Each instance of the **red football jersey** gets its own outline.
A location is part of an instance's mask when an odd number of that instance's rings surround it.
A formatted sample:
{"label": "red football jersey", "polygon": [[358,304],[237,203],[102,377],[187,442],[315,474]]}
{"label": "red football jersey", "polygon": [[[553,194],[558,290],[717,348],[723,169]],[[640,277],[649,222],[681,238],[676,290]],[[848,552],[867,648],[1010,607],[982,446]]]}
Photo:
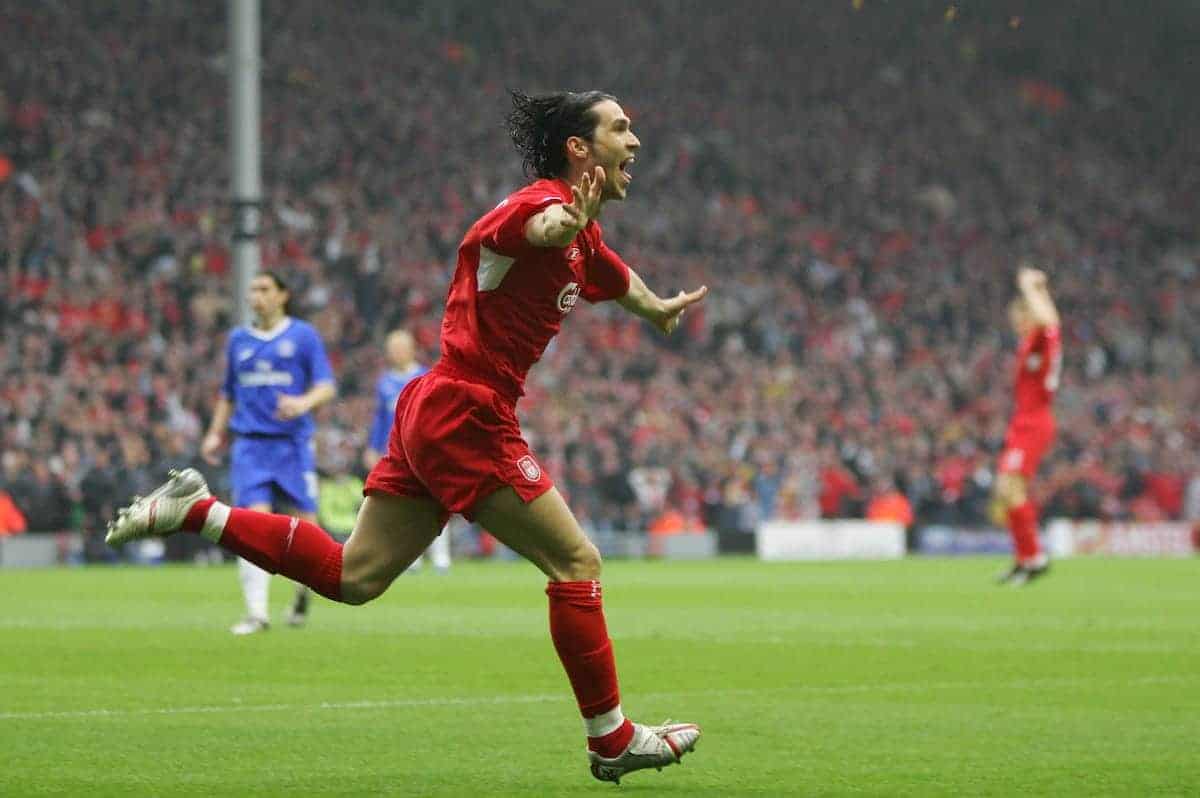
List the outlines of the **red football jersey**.
{"label": "red football jersey", "polygon": [[533,247],[524,236],[525,225],[532,216],[551,205],[572,202],[571,186],[564,180],[541,179],[510,195],[469,229],[460,245],[456,269],[448,294],[442,326],[440,366],[480,380],[514,400],[522,394],[526,373],[541,355],[580,296],[591,302],[620,298],[628,292],[629,269],[619,256],[603,243],[601,225],[591,220],[567,248]]}
{"label": "red football jersey", "polygon": [[1062,354],[1059,328],[1055,325],[1037,328],[1023,340],[1017,352],[1015,386],[1015,416],[1035,416],[1050,412],[1054,396],[1059,386],[1062,364]]}

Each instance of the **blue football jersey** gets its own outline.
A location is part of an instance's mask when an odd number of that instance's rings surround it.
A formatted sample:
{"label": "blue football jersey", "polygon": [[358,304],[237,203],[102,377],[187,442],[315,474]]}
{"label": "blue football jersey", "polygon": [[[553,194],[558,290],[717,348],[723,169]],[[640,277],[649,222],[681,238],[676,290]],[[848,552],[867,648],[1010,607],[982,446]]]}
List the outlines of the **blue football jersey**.
{"label": "blue football jersey", "polygon": [[266,331],[245,327],[236,327],[229,336],[226,353],[227,363],[223,393],[235,405],[229,428],[237,434],[300,437],[310,437],[315,427],[310,413],[291,420],[281,420],[276,415],[279,395],[301,395],[319,383],[335,383],[334,377],[325,349],[318,333],[311,325],[301,320],[286,317],[273,330]]}
{"label": "blue football jersey", "polygon": [[419,364],[415,364],[403,372],[389,371],[382,375],[376,384],[376,406],[368,443],[370,448],[381,453],[386,451],[387,443],[394,417],[396,403],[400,394],[408,383],[427,372],[427,367]]}

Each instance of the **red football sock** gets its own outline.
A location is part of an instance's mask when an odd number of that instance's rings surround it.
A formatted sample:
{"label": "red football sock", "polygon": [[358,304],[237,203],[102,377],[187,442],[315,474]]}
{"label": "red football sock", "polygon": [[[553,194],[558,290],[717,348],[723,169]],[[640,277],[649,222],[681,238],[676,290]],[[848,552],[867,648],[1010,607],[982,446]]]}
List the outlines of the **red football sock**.
{"label": "red football sock", "polygon": [[628,744],[633,734],[633,726],[620,711],[619,689],[611,641],[608,636],[602,605],[601,588],[598,581],[552,582],[548,584],[550,631],[557,652],[570,681],[587,728],[589,749],[609,758],[618,755]]}
{"label": "red football sock", "polygon": [[189,511],[182,526],[182,530],[200,533],[227,549],[272,573],[278,573],[308,586],[321,595],[340,602],[343,547],[315,524],[290,516],[233,508],[209,498],[196,503]]}
{"label": "red football sock", "polygon": [[1024,563],[1038,558],[1041,553],[1038,531],[1037,507],[1032,501],[1028,501],[1009,510],[1008,517],[1010,532],[1013,540],[1017,562]]}

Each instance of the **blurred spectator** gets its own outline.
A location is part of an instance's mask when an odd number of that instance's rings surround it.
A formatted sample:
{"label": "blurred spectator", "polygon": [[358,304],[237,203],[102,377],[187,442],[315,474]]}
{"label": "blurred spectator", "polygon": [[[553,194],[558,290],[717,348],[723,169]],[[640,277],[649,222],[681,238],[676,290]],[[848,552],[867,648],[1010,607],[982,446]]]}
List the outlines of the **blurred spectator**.
{"label": "blurred spectator", "polygon": [[18,499],[18,505],[26,518],[31,532],[62,531],[68,527],[70,520],[71,503],[66,489],[61,480],[51,472],[47,462],[35,459],[30,473],[17,478],[12,484],[12,492]]}
{"label": "blurred spectator", "polygon": [[914,523],[914,515],[912,507],[907,497],[899,490],[891,479],[880,479],[876,484],[874,494],[867,506],[865,516],[867,520],[877,521],[898,522],[907,528]]}
{"label": "blurred spectator", "polygon": [[1194,468],[1189,480],[1185,498],[1185,505],[1183,517],[1186,520],[1198,522],[1198,529],[1200,529],[1200,469]]}
{"label": "blurred spectator", "polygon": [[822,518],[852,517],[859,514],[858,510],[861,506],[861,490],[853,474],[836,459],[828,459],[822,469],[820,477],[821,481],[821,491],[818,499]]}
{"label": "blurred spectator", "polygon": [[26,519],[7,492],[0,490],[0,536],[21,534],[27,530],[27,524]]}

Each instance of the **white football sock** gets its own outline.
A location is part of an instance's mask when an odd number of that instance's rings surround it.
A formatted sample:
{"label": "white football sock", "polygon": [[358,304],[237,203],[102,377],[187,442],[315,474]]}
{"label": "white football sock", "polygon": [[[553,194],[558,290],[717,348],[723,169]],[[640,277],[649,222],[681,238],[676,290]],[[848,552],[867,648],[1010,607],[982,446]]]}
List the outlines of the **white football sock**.
{"label": "white football sock", "polygon": [[449,569],[451,562],[451,556],[449,535],[450,535],[448,526],[442,533],[432,541],[426,552],[434,567],[441,570]]}
{"label": "white football sock", "polygon": [[239,576],[248,616],[268,621],[269,613],[268,608],[270,573],[243,558],[239,558]]}
{"label": "white football sock", "polygon": [[225,527],[228,521],[231,509],[229,505],[216,501],[210,506],[200,532],[201,535],[214,543],[219,543]]}
{"label": "white football sock", "polygon": [[611,733],[621,727],[625,720],[620,704],[613,709],[596,716],[583,719],[587,736],[591,738],[602,737]]}

